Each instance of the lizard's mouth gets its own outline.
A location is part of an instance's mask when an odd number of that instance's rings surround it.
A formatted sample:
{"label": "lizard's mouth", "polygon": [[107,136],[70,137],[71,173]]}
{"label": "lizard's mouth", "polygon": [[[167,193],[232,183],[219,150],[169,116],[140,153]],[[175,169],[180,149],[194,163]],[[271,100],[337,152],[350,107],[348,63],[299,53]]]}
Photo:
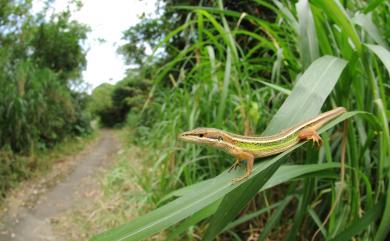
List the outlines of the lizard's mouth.
{"label": "lizard's mouth", "polygon": [[205,135],[207,134],[201,133],[194,133],[190,131],[189,131],[181,133],[178,137],[178,139],[183,141],[188,142],[199,144],[210,144],[218,141],[218,139]]}
{"label": "lizard's mouth", "polygon": [[178,139],[183,141],[190,142],[194,142],[198,143],[203,138],[198,135],[194,134],[190,132],[185,132],[181,133],[178,137]]}

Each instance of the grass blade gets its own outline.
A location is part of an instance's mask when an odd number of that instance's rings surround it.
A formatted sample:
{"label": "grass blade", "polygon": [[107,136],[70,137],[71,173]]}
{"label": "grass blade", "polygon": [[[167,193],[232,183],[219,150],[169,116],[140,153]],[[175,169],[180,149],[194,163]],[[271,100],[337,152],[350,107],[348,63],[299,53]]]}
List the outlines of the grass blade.
{"label": "grass blade", "polygon": [[364,13],[368,13],[374,10],[376,7],[386,1],[384,0],[373,0],[369,2],[369,3],[363,11]]}
{"label": "grass blade", "polygon": [[308,0],[300,0],[296,5],[298,15],[299,23],[299,46],[301,54],[303,67],[305,68],[310,65],[313,61],[319,57],[319,51],[317,39],[316,32],[314,24],[313,17]]}
{"label": "grass blade", "polygon": [[313,4],[317,6],[324,11],[329,18],[330,18],[339,25],[342,29],[349,37],[352,41],[356,50],[360,52],[362,48],[360,39],[347,13],[341,4],[336,0],[316,0],[318,1],[313,1]]}
{"label": "grass blade", "polygon": [[276,84],[272,84],[272,83],[264,81],[260,79],[251,79],[251,80],[262,83],[263,84],[283,94],[288,95],[291,93],[291,90],[284,88]]}
{"label": "grass blade", "polygon": [[271,210],[279,206],[280,206],[283,201],[279,201],[279,202],[274,203],[266,207],[249,214],[247,214],[230,223],[224,228],[223,232],[233,228],[246,222],[262,214],[267,212],[267,214]]}
{"label": "grass blade", "polygon": [[166,240],[167,241],[172,240],[179,235],[187,230],[189,227],[194,225],[200,221],[212,215],[217,209],[221,202],[221,200],[217,200],[217,201],[213,203],[207,207],[202,209],[191,216],[178,226],[174,228],[174,229],[170,234]]}
{"label": "grass blade", "polygon": [[277,0],[273,0],[273,2],[279,9],[279,10],[285,17],[290,23],[290,24],[295,32],[298,33],[299,33],[299,24],[297,20],[296,20],[294,16],[288,8],[284,6],[281,2]]}
{"label": "grass blade", "polygon": [[283,161],[283,157],[273,163],[262,172],[253,177],[251,181],[245,181],[243,185],[242,185],[230,194],[226,195],[223,200],[216,213],[210,222],[210,225],[203,239],[204,241],[208,241],[213,240],[216,235],[220,233],[223,229],[242,209],[252,198],[259,188],[263,186],[279,167]]}
{"label": "grass blade", "polygon": [[365,215],[361,218],[357,219],[346,229],[337,235],[332,239],[329,241],[340,241],[351,240],[353,236],[358,234],[360,233],[367,228],[367,226],[374,222],[380,215],[382,210],[383,204],[383,202],[380,202],[377,204],[365,213]]}
{"label": "grass blade", "polygon": [[271,123],[267,128],[263,134],[268,135],[274,134],[282,129],[313,117],[319,113],[321,107],[325,101],[325,100],[333,88],[346,65],[347,61],[331,56],[324,56],[313,62],[297,82],[292,92],[272,119]]}
{"label": "grass blade", "polygon": [[258,241],[264,241],[266,238],[269,232],[272,230],[279,220],[282,214],[288,203],[292,200],[292,196],[288,196],[290,197],[285,198],[279,206],[275,212],[275,214],[268,220],[261,233],[258,239]]}
{"label": "grass blade", "polygon": [[382,46],[369,44],[365,44],[365,46],[366,46],[378,56],[381,60],[387,69],[390,75],[390,52]]}
{"label": "grass blade", "polygon": [[232,56],[230,48],[227,48],[227,54],[225,70],[224,76],[223,87],[220,99],[217,118],[217,125],[218,127],[222,127],[223,115],[225,112],[226,101],[228,94],[229,85],[231,77],[232,63]]}
{"label": "grass blade", "polygon": [[374,41],[382,46],[387,47],[387,45],[385,41],[383,39],[374,23],[372,22],[372,18],[371,14],[364,14],[358,13],[353,17],[352,21],[357,24],[361,26],[369,35]]}
{"label": "grass blade", "polygon": [[[316,164],[294,165],[282,165],[268,181],[259,191],[263,191],[293,179],[298,178],[301,176],[310,174],[335,168],[339,168],[339,163],[325,163],[321,164]],[[175,191],[171,193],[162,199],[168,200],[173,197],[178,197],[182,196],[187,195],[200,189],[205,187],[211,183],[214,182],[213,178],[208,180],[191,185]],[[348,112],[351,113],[357,113],[355,112]],[[350,117],[348,114],[348,118]]]}

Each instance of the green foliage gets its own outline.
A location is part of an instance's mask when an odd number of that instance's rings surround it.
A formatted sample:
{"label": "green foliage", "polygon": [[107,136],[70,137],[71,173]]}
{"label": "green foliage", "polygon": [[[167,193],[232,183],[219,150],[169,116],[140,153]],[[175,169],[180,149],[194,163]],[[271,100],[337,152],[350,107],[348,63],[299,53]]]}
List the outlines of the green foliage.
{"label": "green foliage", "polygon": [[92,113],[98,116],[102,125],[106,127],[111,127],[125,123],[128,114],[140,113],[150,87],[150,83],[147,79],[145,80],[141,79],[137,74],[133,76],[129,74],[126,78],[119,82],[114,86],[107,84],[102,84],[94,89],[89,103],[89,108]]}
{"label": "green foliage", "polygon": [[[390,18],[387,1],[374,1],[368,5],[365,1],[300,1],[296,4],[289,1],[267,1],[257,0],[247,4],[249,11],[243,12],[242,5],[237,1],[216,2],[186,1],[187,6],[170,6],[169,14],[177,13],[178,20],[170,26],[170,32],[164,33],[155,51],[157,60],[150,57],[144,66],[154,68],[140,71],[154,81],[138,119],[136,143],[147,149],[144,160],[147,167],[138,177],[138,182],[147,193],[149,202],[158,208],[141,217],[96,237],[97,240],[135,240],[147,237],[168,227],[176,240],[191,239],[196,235],[210,241],[217,235],[222,239],[246,238],[247,229],[257,224],[260,239],[267,238],[260,232],[265,231],[271,236],[282,231],[278,238],[286,241],[316,238],[322,240],[385,240],[390,231],[390,175],[388,162],[390,158],[389,111],[387,96],[389,96],[389,29],[386,22]],[[200,126],[215,127],[238,133],[252,134],[257,133],[271,134],[317,114],[321,107],[325,110],[341,105],[350,110],[365,111],[348,113],[325,127],[327,129],[343,119],[355,116],[349,123],[347,138],[346,159],[342,162],[342,134],[335,128],[323,134],[324,144],[319,152],[308,146],[306,152],[295,151],[288,160],[303,167],[340,164],[338,169],[304,176],[299,180],[285,179],[285,185],[268,191],[259,190],[266,180],[270,181],[278,175],[276,169],[287,152],[275,157],[259,161],[251,178],[237,185],[230,185],[229,180],[240,173],[224,173],[232,158],[208,148],[176,143],[176,135],[182,131]],[[267,207],[280,202],[284,204],[290,201],[292,195],[295,200],[287,215],[282,213],[281,209],[260,218],[255,217],[245,226],[230,225],[242,210],[257,213],[256,207]],[[164,195],[182,186],[181,195]],[[265,226],[258,226],[264,219],[269,221]]]}
{"label": "green foliage", "polygon": [[8,189],[12,187],[19,181],[30,176],[31,171],[29,169],[29,165],[31,162],[29,158],[16,155],[14,153],[9,147],[5,147],[0,150],[0,181],[1,179],[0,186],[0,197],[3,197]]}
{"label": "green foliage", "polygon": [[37,27],[36,31],[31,41],[31,46],[33,49],[32,59],[40,68],[48,68],[59,74],[59,78],[66,83],[68,81],[79,78],[81,75],[81,71],[85,68],[86,62],[86,57],[85,52],[82,48],[81,41],[86,39],[87,27],[75,21],[70,21],[70,12],[63,12],[58,15],[54,15],[50,21],[41,23]]}
{"label": "green foliage", "polygon": [[158,43],[158,39],[162,37],[162,31],[161,26],[167,26],[167,24],[162,24],[159,20],[155,19],[145,19],[140,23],[124,32],[124,38],[129,42],[120,47],[119,52],[125,55],[128,63],[131,64],[142,64],[146,60],[147,56],[146,52],[147,48],[154,48],[156,43]]}
{"label": "green foliage", "polygon": [[33,16],[30,12],[32,7],[30,1],[9,1],[6,5],[1,4],[0,20],[3,24],[0,29],[0,148],[1,158],[0,168],[2,172],[0,176],[1,187],[0,194],[1,196],[11,184],[29,176],[37,167],[37,163],[28,161],[37,151],[52,147],[69,136],[84,135],[91,132],[89,115],[85,113],[87,94],[74,92],[70,86],[75,84],[85,64],[85,52],[81,47],[81,41],[85,39],[87,28],[83,25],[69,20],[69,13],[67,12],[52,16],[47,22],[44,17]]}
{"label": "green foliage", "polygon": [[107,83],[103,83],[95,88],[92,92],[91,96],[88,102],[88,110],[91,114],[96,115],[100,112],[112,107],[112,97],[111,99],[113,88],[115,87],[112,85]]}

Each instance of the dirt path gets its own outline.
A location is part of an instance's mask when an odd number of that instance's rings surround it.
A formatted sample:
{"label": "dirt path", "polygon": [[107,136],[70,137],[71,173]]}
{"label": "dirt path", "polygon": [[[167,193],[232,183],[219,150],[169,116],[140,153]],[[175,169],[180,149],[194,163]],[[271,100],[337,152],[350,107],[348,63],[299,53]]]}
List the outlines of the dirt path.
{"label": "dirt path", "polygon": [[88,201],[98,184],[96,178],[94,178],[102,167],[111,160],[112,156],[119,151],[120,147],[118,142],[111,131],[103,130],[98,140],[88,147],[80,154],[75,157],[76,165],[71,173],[58,184],[42,195],[34,206],[30,208],[24,207],[19,208],[16,214],[7,213],[1,220],[3,226],[0,235],[0,241],[22,241],[29,240],[34,241],[67,240],[64,238],[55,236],[52,229],[52,223],[55,222],[55,218],[63,213],[79,206]]}

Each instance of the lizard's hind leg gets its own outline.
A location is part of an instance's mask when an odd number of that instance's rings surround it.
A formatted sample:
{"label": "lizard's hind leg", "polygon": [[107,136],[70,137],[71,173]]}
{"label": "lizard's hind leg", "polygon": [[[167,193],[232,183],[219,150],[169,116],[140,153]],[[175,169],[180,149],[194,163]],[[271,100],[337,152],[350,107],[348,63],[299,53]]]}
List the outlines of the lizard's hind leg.
{"label": "lizard's hind leg", "polygon": [[322,144],[322,140],[321,138],[316,131],[317,130],[313,127],[309,127],[304,129],[299,132],[299,139],[302,140],[312,140],[319,148]]}

